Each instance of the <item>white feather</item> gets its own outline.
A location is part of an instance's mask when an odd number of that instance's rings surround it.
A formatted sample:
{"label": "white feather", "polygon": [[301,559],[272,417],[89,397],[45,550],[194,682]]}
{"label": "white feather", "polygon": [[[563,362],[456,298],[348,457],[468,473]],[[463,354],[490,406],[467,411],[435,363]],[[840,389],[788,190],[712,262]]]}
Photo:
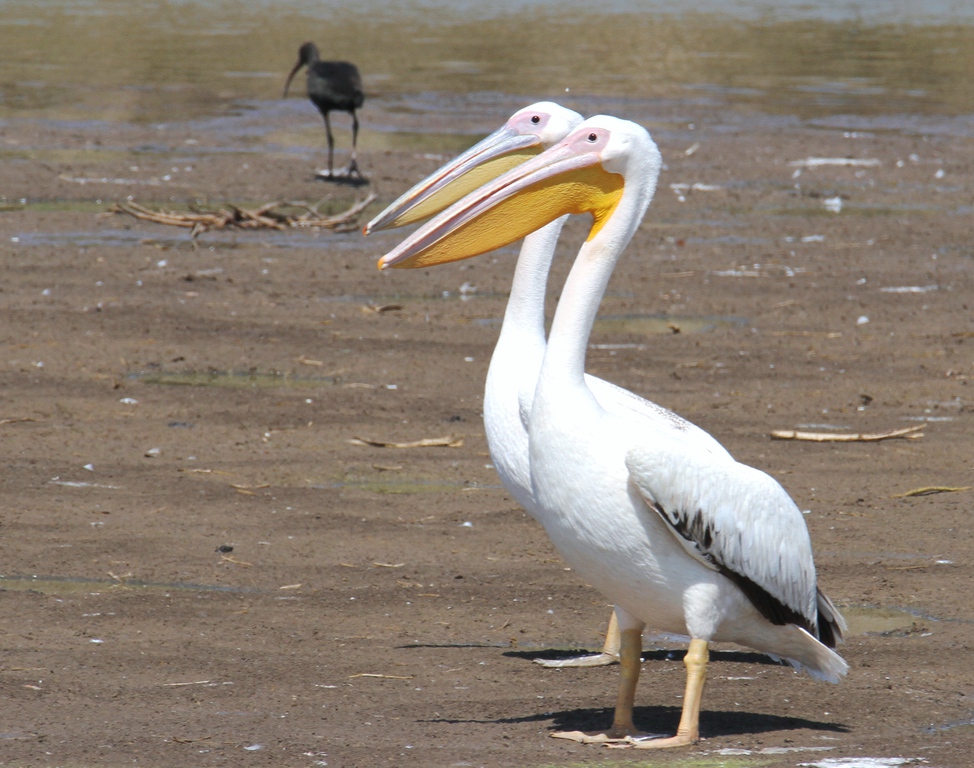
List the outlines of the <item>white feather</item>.
{"label": "white feather", "polygon": [[[712,456],[703,456],[672,440],[666,444],[643,444],[630,450],[625,458],[630,477],[650,505],[670,526],[674,533],[693,555],[745,577],[759,586],[787,607],[803,616],[814,629],[817,622],[816,576],[810,540],[802,513],[781,486],[766,473],[730,459],[719,461]],[[689,542],[679,531],[693,536]],[[704,531],[711,533],[709,542],[705,540]]]}

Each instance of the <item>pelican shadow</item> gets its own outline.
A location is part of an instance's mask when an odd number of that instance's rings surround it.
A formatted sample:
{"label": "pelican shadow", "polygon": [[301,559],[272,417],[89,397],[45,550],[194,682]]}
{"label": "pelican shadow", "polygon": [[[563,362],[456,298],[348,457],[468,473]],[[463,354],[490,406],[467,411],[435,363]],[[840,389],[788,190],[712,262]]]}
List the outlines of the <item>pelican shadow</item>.
{"label": "pelican shadow", "polygon": [[[834,733],[847,733],[851,730],[844,724],[757,712],[717,710],[702,710],[701,715],[700,738],[713,738],[747,736],[763,733],[803,730]],[[511,723],[550,720],[554,731],[594,731],[605,727],[612,720],[613,712],[611,708],[589,709],[585,708],[547,713],[543,715],[497,721],[503,723]],[[681,708],[676,706],[638,706],[634,708],[634,721],[654,732],[675,733],[680,720]]]}
{"label": "pelican shadow", "polygon": [[[790,667],[786,663],[777,661],[762,653],[746,651],[718,651],[712,650],[710,654],[711,663],[739,663],[755,665]],[[579,656],[580,649],[552,649],[507,651],[504,656],[532,661],[536,659],[551,661]],[[648,650],[642,652],[641,657],[644,663],[651,662],[682,661],[686,652],[684,648]],[[588,651],[594,654],[598,651]]]}
{"label": "pelican shadow", "polygon": [[[715,738],[749,736],[764,733],[802,730],[842,734],[850,733],[851,729],[846,724],[812,720],[806,718],[745,711],[703,710],[701,714],[701,738]],[[596,731],[604,727],[613,717],[613,708],[579,708],[506,718],[429,718],[418,722],[454,724],[473,723],[507,725],[534,723],[550,723],[552,732],[577,731]],[[635,721],[654,732],[674,733],[680,720],[681,708],[674,706],[638,706],[634,708]]]}

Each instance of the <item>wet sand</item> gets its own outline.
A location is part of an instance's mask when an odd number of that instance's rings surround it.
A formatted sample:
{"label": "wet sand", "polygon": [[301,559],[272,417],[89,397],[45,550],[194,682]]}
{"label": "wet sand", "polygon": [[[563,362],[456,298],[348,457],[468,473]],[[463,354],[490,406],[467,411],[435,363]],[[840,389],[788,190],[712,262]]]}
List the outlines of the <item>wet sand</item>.
{"label": "wet sand", "polygon": [[[552,730],[603,727],[610,720],[618,669],[544,670],[530,659],[599,645],[608,613],[605,600],[566,569],[540,529],[500,487],[489,462],[481,418],[481,389],[512,274],[515,250],[430,271],[378,273],[374,261],[398,236],[321,233],[207,233],[192,244],[185,231],[105,213],[111,201],[131,195],[148,204],[332,199],[338,209],[366,192],[313,180],[320,152],[242,152],[234,136],[182,126],[129,126],[98,135],[77,126],[10,122],[3,128],[6,199],[0,221],[2,502],[3,761],[13,765],[457,765],[700,764],[790,766],[847,757],[922,758],[926,766],[967,766],[972,748],[971,490],[905,496],[915,488],[970,486],[974,473],[971,202],[974,188],[974,141],[968,138],[802,124],[714,130],[734,120],[697,104],[692,127],[673,116],[645,122],[660,142],[667,166],[649,214],[610,285],[589,357],[589,371],[664,404],[711,432],[740,460],[773,474],[807,513],[822,587],[849,616],[853,631],[841,650],[852,671],[839,686],[821,685],[745,650],[720,646],[713,655],[697,747],[657,757],[550,740]],[[683,687],[682,645],[650,637],[637,700],[637,722],[652,730],[675,730]],[[456,150],[433,137],[416,150],[365,148],[359,160],[382,206]],[[863,443],[780,442],[768,438],[773,429],[877,432],[923,423],[923,438]],[[585,227],[571,223],[554,271],[551,307]],[[403,449],[354,444],[354,438],[399,442],[449,435],[456,446]],[[808,157],[877,160],[865,165],[801,165]],[[506,103],[479,119],[499,125],[511,110]]]}

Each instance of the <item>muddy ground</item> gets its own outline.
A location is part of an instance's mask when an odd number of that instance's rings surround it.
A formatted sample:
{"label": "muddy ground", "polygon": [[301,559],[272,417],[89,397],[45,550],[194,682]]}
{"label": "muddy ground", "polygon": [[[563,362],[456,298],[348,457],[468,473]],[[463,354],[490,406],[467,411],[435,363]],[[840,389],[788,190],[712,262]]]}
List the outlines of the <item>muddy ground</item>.
{"label": "muddy ground", "polygon": [[[80,128],[9,122],[2,128],[5,207],[0,215],[0,404],[2,593],[0,597],[0,763],[44,766],[316,766],[799,765],[850,757],[914,758],[928,766],[968,766],[973,745],[971,490],[904,496],[913,489],[974,485],[974,249],[971,244],[974,140],[832,129],[666,132],[660,142],[667,164],[653,207],[609,287],[588,370],[664,404],[713,433],[740,459],[777,477],[807,514],[822,586],[854,625],[842,651],[852,670],[839,686],[822,685],[743,649],[721,647],[713,654],[698,746],[661,755],[607,750],[550,739],[552,730],[607,725],[618,669],[544,670],[530,659],[599,645],[609,611],[604,599],[567,570],[539,527],[504,492],[490,466],[481,418],[482,385],[516,257],[515,249],[431,271],[378,273],[374,261],[398,236],[295,232],[206,233],[193,245],[183,230],[104,213],[112,201],[131,194],[147,204],[334,198],[338,208],[366,191],[313,180],[316,155],[192,151],[180,126],[126,129],[94,143]],[[676,728],[684,679],[680,644],[649,636],[636,721],[663,732]],[[421,152],[365,150],[359,160],[384,204],[444,159]],[[773,442],[774,428],[877,432],[926,423],[922,438],[863,443]],[[353,444],[353,438],[400,442],[450,436],[455,447],[397,448]],[[553,285],[560,285],[585,228],[577,221],[567,232]],[[811,157],[877,159],[878,165],[805,167],[791,163]]]}

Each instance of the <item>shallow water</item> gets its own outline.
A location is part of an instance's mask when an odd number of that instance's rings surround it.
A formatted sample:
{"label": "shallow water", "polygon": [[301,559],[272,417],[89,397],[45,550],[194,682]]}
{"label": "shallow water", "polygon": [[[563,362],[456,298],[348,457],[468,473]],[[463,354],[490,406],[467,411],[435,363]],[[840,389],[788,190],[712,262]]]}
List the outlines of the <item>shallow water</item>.
{"label": "shallow water", "polygon": [[280,99],[284,78],[305,38],[317,39],[324,58],[353,60],[362,70],[368,96],[363,115],[366,143],[391,146],[428,133],[481,132],[528,99],[555,98],[586,113],[605,111],[636,119],[681,121],[694,105],[734,105],[725,127],[738,130],[748,123],[740,108],[778,120],[826,121],[856,116],[863,125],[910,131],[934,121],[941,130],[971,132],[970,120],[956,119],[974,112],[974,89],[969,88],[969,73],[974,70],[974,10],[966,3],[830,2],[640,2],[625,0],[595,6],[577,1],[513,0],[491,4],[456,2],[393,3],[389,1],[248,3],[237,0],[136,5],[118,0],[76,0],[56,3],[0,2],[0,119],[32,119],[97,133],[107,124],[192,122],[203,134],[234,130],[250,141],[288,147],[321,140],[318,116],[297,87],[287,101]]}
{"label": "shallow water", "polygon": [[856,636],[870,634],[887,635],[912,631],[916,626],[931,620],[921,612],[912,612],[897,608],[869,607],[844,607],[841,612],[848,625],[848,636]]}

